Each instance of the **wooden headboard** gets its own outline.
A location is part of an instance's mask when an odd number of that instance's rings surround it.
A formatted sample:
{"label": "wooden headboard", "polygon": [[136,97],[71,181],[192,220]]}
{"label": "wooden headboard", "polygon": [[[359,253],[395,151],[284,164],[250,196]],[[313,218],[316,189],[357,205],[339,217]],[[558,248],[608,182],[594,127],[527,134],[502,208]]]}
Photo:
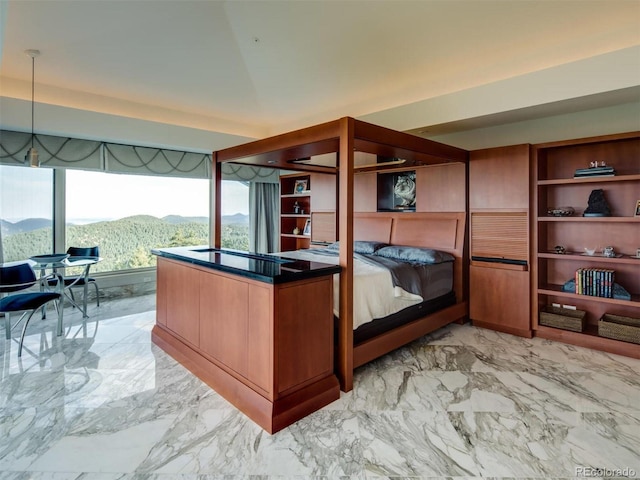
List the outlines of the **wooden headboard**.
{"label": "wooden headboard", "polygon": [[404,245],[430,248],[450,253],[455,257],[454,268],[454,287],[458,303],[465,298],[464,278],[463,267],[464,263],[466,216],[465,212],[382,212],[360,213],[354,212],[353,222],[354,240],[378,241],[396,245]]}

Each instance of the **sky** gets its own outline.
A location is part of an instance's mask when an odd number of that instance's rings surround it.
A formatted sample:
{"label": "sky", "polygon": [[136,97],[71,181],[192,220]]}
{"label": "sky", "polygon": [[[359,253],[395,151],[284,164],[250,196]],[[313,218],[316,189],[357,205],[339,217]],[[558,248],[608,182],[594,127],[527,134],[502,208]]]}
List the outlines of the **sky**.
{"label": "sky", "polygon": [[[141,214],[162,217],[169,215],[196,216],[208,216],[209,194],[209,181],[203,180],[111,174],[78,170],[67,170],[66,181],[66,208],[67,222],[84,221],[89,219],[110,220]],[[51,169],[0,166],[0,218],[13,222],[26,218],[52,218],[52,204]],[[225,181],[222,188],[222,215],[231,215],[238,213],[248,214],[248,187],[237,182]]]}

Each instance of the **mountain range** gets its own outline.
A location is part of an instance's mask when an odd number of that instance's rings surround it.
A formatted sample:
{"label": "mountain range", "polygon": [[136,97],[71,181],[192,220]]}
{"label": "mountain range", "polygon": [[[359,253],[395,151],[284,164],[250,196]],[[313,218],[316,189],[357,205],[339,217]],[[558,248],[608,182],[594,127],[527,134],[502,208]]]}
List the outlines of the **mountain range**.
{"label": "mountain range", "polygon": [[[30,218],[13,223],[0,218],[0,228],[3,235],[9,235],[37,230],[51,226],[51,220],[43,218]],[[189,223],[208,223],[208,218],[203,216],[188,217],[177,215],[168,215],[161,218],[146,216],[140,216],[127,217],[119,220],[135,219],[139,220],[143,217],[148,221],[157,221],[175,225]],[[222,215],[222,224],[244,224],[248,225],[249,219],[248,215],[237,213],[233,215]],[[95,222],[85,221],[81,222],[85,224],[104,222],[104,220],[96,220]],[[73,221],[68,223],[73,226]]]}

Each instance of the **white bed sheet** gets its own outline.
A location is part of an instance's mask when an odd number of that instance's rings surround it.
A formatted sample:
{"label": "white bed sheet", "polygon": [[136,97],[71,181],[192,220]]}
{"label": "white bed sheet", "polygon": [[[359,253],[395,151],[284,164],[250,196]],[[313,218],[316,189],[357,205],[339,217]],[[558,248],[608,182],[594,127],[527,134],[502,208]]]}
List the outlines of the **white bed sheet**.
{"label": "white bed sheet", "polygon": [[[399,287],[394,287],[391,275],[389,271],[381,267],[373,265],[354,259],[353,330],[374,319],[384,317],[421,302],[423,297],[406,291]],[[297,251],[282,252],[274,254],[284,257],[328,264],[339,264],[339,257],[313,254],[313,250],[299,250]],[[339,274],[334,274],[334,314],[339,317]]]}

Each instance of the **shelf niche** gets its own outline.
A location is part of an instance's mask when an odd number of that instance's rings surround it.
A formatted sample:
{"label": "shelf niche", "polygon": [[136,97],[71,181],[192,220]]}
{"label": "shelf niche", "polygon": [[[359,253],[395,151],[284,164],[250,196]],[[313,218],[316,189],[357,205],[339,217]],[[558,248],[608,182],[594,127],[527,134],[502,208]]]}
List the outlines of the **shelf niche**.
{"label": "shelf niche", "polygon": [[405,171],[384,173],[378,173],[377,178],[377,212],[416,212],[417,191],[416,184],[416,170]]}

